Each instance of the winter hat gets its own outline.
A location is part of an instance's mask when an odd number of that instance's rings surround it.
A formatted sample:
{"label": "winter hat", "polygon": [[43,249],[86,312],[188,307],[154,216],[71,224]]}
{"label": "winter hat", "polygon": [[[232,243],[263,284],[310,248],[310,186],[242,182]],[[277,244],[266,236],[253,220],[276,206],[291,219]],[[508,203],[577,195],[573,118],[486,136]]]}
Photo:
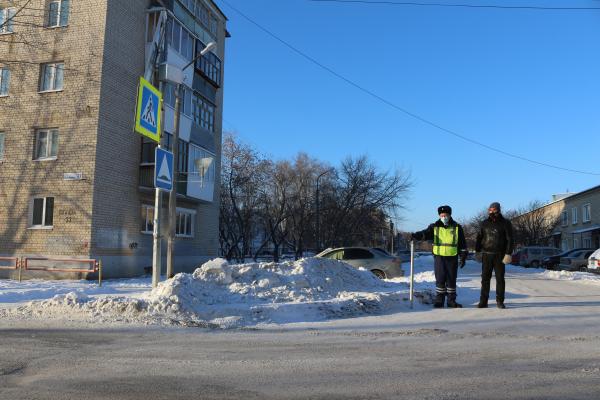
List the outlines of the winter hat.
{"label": "winter hat", "polygon": [[452,214],[452,210],[450,206],[446,205],[445,205],[438,207],[438,215],[443,213]]}
{"label": "winter hat", "polygon": [[499,213],[501,210],[501,208],[500,203],[496,202],[494,202],[490,204],[489,208],[495,208]]}

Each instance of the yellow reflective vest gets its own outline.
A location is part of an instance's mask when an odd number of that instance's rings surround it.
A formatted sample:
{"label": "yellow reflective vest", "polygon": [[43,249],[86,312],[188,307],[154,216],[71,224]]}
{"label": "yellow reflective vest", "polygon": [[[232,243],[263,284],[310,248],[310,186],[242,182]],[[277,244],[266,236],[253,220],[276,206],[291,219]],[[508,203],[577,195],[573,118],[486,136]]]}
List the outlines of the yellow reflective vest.
{"label": "yellow reflective vest", "polygon": [[458,224],[454,226],[444,227],[435,226],[434,229],[433,252],[434,255],[443,256],[454,256],[458,255],[458,231],[459,227]]}

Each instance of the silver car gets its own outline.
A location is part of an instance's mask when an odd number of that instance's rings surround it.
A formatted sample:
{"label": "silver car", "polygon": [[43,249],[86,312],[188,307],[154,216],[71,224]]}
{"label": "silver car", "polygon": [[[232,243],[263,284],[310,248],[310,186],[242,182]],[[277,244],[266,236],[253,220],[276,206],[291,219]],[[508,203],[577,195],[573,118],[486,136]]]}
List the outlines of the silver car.
{"label": "silver car", "polygon": [[404,272],[401,266],[402,262],[400,258],[392,256],[380,249],[361,247],[345,247],[334,249],[330,248],[314,256],[338,260],[349,264],[357,268],[363,267],[371,272],[381,279],[389,279],[404,276]]}

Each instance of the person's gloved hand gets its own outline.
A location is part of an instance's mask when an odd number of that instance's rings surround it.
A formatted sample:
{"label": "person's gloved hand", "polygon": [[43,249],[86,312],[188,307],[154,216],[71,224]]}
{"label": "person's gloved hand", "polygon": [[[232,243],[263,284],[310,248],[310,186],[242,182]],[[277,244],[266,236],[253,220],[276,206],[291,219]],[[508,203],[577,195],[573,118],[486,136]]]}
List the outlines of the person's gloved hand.
{"label": "person's gloved hand", "polygon": [[459,266],[461,269],[465,266],[466,262],[466,258],[464,257],[460,257],[459,264]]}
{"label": "person's gloved hand", "polygon": [[508,254],[504,254],[506,255],[503,257],[502,263],[506,265],[511,263],[512,261],[512,256]]}
{"label": "person's gloved hand", "polygon": [[482,254],[481,252],[477,252],[475,255],[475,260],[480,263],[482,262]]}

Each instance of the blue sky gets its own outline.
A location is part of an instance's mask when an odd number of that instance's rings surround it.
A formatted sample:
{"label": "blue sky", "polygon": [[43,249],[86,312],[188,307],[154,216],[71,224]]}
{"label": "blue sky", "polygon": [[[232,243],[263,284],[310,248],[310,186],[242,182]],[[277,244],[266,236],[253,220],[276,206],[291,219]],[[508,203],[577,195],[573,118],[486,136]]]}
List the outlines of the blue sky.
{"label": "blue sky", "polygon": [[[226,0],[233,6],[273,33],[340,74],[397,105],[446,128],[483,143],[522,156],[573,169],[600,173],[600,11],[541,11],[318,3],[305,0]],[[228,28],[233,36],[226,43],[224,127],[272,158],[290,158],[301,151],[337,166],[346,156],[367,154],[381,169],[403,168],[411,172],[415,183],[398,228],[409,231],[421,229],[437,218],[436,209],[440,204],[450,204],[458,221],[470,217],[496,200],[506,208],[515,208],[536,199],[548,200],[553,193],[578,191],[600,184],[600,176],[569,173],[512,159],[461,140],[411,118],[338,79],[304,59],[251,24],[221,0],[216,1],[229,18]],[[489,1],[467,0],[471,4],[527,5],[600,7],[600,0],[553,0]]]}

